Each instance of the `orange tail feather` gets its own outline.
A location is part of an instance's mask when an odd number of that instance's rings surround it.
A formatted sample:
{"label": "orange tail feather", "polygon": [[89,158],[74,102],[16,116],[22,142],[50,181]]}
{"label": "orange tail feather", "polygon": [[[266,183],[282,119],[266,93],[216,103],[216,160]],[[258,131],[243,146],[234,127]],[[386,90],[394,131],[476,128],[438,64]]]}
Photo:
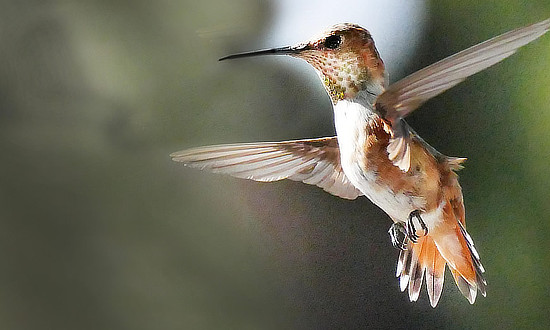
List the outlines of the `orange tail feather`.
{"label": "orange tail feather", "polygon": [[449,202],[443,209],[444,220],[439,225],[431,230],[427,236],[420,237],[415,244],[409,241],[406,250],[401,251],[398,262],[396,276],[400,278],[400,287],[402,292],[408,287],[410,301],[417,301],[424,276],[426,274],[426,284],[431,306],[435,307],[439,300],[443,287],[445,267],[448,264],[457,286],[463,295],[473,304],[479,290],[484,297],[486,293],[486,282],[483,276],[484,270],[480,262],[478,254],[474,247],[473,242],[461,223],[457,219]]}

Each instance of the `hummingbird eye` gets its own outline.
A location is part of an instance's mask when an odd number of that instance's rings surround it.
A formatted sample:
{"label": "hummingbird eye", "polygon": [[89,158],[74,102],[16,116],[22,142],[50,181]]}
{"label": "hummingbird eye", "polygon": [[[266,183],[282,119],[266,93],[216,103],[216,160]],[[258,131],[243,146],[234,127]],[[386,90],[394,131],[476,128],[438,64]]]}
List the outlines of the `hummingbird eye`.
{"label": "hummingbird eye", "polygon": [[336,49],[340,46],[341,42],[341,36],[339,35],[331,35],[326,38],[324,42],[324,47],[330,49]]}

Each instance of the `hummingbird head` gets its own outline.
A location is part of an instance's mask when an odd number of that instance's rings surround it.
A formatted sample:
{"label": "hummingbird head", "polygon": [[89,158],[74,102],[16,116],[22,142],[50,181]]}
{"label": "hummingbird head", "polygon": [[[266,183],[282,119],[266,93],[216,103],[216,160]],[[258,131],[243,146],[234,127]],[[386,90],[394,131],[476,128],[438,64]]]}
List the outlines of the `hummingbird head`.
{"label": "hummingbird head", "polygon": [[225,57],[219,60],[262,55],[274,55],[281,54],[303,59],[315,68],[334,104],[343,99],[354,99],[361,91],[376,95],[380,94],[386,86],[386,79],[384,66],[370,33],[365,29],[355,24],[343,23],[332,27],[320,35],[298,45],[250,52],[232,55]]}

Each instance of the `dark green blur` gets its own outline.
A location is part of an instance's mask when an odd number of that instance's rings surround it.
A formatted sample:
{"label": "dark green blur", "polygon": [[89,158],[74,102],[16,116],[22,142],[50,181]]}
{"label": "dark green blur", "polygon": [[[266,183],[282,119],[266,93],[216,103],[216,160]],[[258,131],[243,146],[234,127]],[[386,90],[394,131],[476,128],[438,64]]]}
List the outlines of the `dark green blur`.
{"label": "dark green blur", "polygon": [[[480,297],[472,307],[460,294],[447,273],[443,295],[436,310],[430,308],[424,288],[417,303],[409,303],[394,277],[397,254],[386,233],[391,220],[364,198],[353,201],[340,200],[317,188],[294,182],[260,184],[192,170],[170,161],[169,152],[207,144],[316,137],[334,134],[330,104],[314,72],[296,60],[271,57],[218,62],[223,55],[258,48],[272,18],[273,3],[248,1],[41,1],[1,1],[0,6],[0,300],[0,329],[310,329],[353,328],[546,329],[550,327],[550,166],[550,34],[520,50],[517,54],[424,105],[408,122],[430,143],[447,155],[469,157],[460,175],[465,195],[468,227],[487,270],[488,297]],[[511,29],[550,17],[549,1],[431,1],[428,27],[420,49],[400,72],[406,74],[471,45]]]}

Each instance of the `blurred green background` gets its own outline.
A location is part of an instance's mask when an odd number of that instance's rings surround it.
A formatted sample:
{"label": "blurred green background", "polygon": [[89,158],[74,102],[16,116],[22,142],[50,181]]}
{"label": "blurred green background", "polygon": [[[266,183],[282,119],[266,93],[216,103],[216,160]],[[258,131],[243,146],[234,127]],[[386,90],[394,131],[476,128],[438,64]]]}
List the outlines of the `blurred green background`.
{"label": "blurred green background", "polygon": [[[409,123],[430,143],[445,154],[470,158],[460,175],[465,195],[468,226],[487,270],[488,297],[479,297],[473,307],[460,295],[448,273],[442,298],[436,310],[430,308],[424,288],[417,303],[410,303],[394,277],[398,251],[392,248],[386,232],[391,221],[364,197],[354,201],[341,200],[317,188],[294,182],[262,184],[191,170],[170,161],[169,152],[206,144],[315,137],[334,134],[330,105],[313,71],[292,60],[270,58],[218,63],[216,59],[228,53],[259,48],[275,19],[276,2],[236,1],[55,1],[4,1],[0,5],[0,329],[242,329],[397,328],[546,329],[550,327],[550,218],[550,34],[520,50],[516,55],[432,100],[410,118]],[[550,1],[427,1],[423,33],[416,51],[402,59],[392,81],[464,48],[511,29],[550,17]]]}

